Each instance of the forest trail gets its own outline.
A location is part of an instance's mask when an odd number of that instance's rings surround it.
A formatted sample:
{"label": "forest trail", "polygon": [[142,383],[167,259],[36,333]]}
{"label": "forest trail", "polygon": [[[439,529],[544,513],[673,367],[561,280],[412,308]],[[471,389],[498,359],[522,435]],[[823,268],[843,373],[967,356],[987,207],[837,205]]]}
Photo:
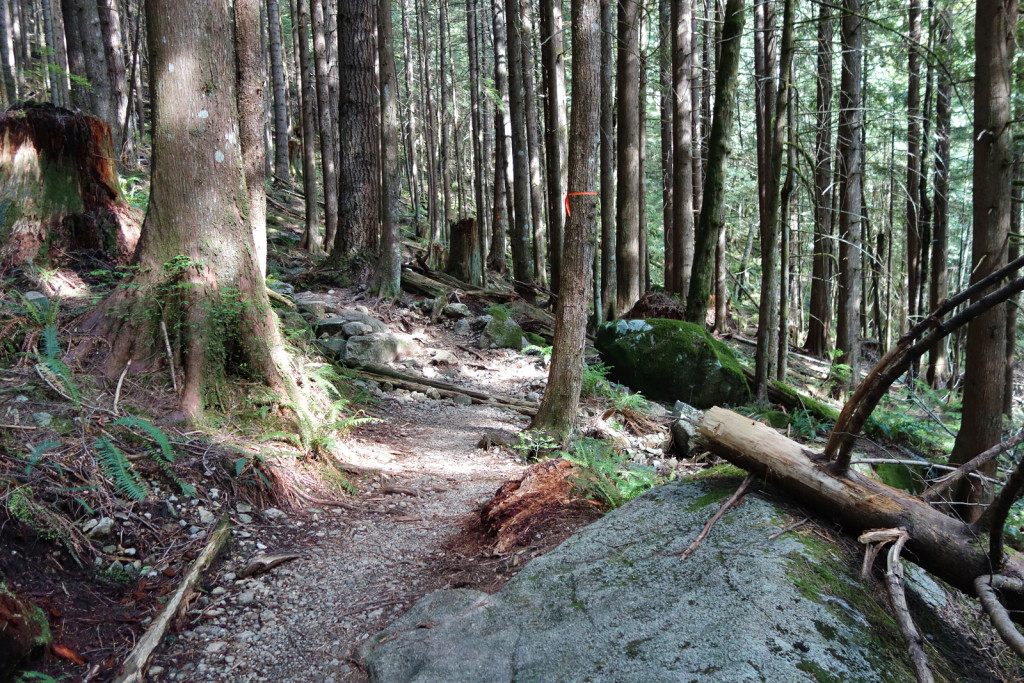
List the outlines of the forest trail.
{"label": "forest trail", "polygon": [[[234,542],[204,583],[208,592],[189,614],[188,626],[173,644],[158,650],[151,663],[150,680],[217,681],[363,681],[364,675],[349,659],[356,647],[404,612],[422,595],[439,588],[468,585],[486,590],[500,585],[528,556],[490,559],[490,540],[471,530],[476,512],[504,481],[518,476],[525,467],[508,449],[482,449],[477,446],[487,432],[511,439],[528,424],[528,417],[486,404],[468,405],[400,391],[390,392],[365,411],[382,421],[360,426],[346,443],[349,463],[367,473],[355,510],[311,504],[276,520],[263,520],[253,511],[254,525],[236,527]],[[442,329],[431,328],[422,339],[426,353],[442,347],[458,356],[461,366],[445,372],[446,378],[482,391],[518,394],[547,376],[534,359],[503,350],[481,352],[486,362],[458,347],[466,340],[446,336]],[[238,580],[237,575],[255,555],[293,553],[300,557],[259,576]]]}

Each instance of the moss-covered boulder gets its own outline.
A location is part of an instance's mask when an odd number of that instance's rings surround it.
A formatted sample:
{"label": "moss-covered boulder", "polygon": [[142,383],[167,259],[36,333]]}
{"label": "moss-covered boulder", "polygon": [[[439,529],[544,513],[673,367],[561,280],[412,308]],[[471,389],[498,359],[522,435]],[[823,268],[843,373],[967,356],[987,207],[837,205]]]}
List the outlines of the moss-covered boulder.
{"label": "moss-covered boulder", "polygon": [[677,320],[661,319],[617,320],[602,325],[597,332],[596,345],[604,363],[611,367],[612,378],[651,399],[663,401],[680,400],[701,409],[717,405],[744,403],[750,398],[750,391],[739,364],[730,349],[716,340],[701,326]]}
{"label": "moss-covered boulder", "polygon": [[519,350],[523,348],[524,333],[520,325],[508,316],[498,315],[492,315],[491,319],[484,328],[479,343],[481,349],[509,348]]}

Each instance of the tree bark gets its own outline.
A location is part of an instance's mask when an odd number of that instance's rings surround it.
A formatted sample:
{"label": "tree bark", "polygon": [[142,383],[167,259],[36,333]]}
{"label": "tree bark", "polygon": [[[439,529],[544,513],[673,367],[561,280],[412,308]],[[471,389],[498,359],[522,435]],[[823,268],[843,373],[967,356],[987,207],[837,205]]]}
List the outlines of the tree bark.
{"label": "tree bark", "polygon": [[907,136],[906,219],[907,286],[908,325],[913,325],[918,314],[918,293],[920,289],[921,263],[920,257],[921,245],[919,230],[921,160],[920,61],[921,25],[921,0],[908,0],[908,84],[907,107],[908,130]]}
{"label": "tree bark", "polygon": [[13,39],[13,32],[11,28],[11,17],[6,1],[0,0],[0,71],[2,71],[4,90],[4,100],[7,106],[12,105],[19,98],[18,83],[16,77],[16,69]]}
{"label": "tree bark", "polygon": [[[976,57],[974,92],[974,113],[973,226],[971,283],[977,281],[1006,263],[1011,210],[1012,152],[1012,130],[1010,126],[1011,76],[1018,5],[1016,1],[980,0],[976,5],[975,37]],[[962,464],[1001,440],[1003,397],[1005,382],[1005,331],[1006,307],[1002,305],[989,310],[968,324],[962,422],[950,459],[950,464]],[[966,482],[953,493],[955,501],[974,502],[987,499],[990,494],[972,483]],[[972,506],[962,513],[970,521],[976,519],[980,510]],[[983,474],[994,473],[994,462],[982,470]]]}
{"label": "tree bark", "polygon": [[563,247],[563,209],[562,205],[567,179],[566,159],[568,127],[567,123],[565,69],[562,11],[562,0],[541,0],[541,13],[540,32],[545,90],[545,139],[547,186],[547,210],[546,215],[550,248],[551,290],[558,295],[560,285]]}
{"label": "tree bark", "polygon": [[529,1],[521,1],[520,6],[523,85],[530,183],[530,202],[532,233],[532,250],[534,269],[534,283],[547,288],[547,238],[544,220],[544,200],[539,127],[537,119],[537,111],[533,73],[536,60],[531,49],[533,30],[532,17]]}
{"label": "tree bark", "polygon": [[616,204],[614,146],[614,116],[615,96],[613,86],[613,49],[615,34],[613,30],[612,0],[600,0],[601,20],[601,66],[600,137],[601,259],[601,291],[602,313],[599,317],[608,322],[617,316],[617,253]]}
{"label": "tree bark", "polygon": [[323,253],[324,247],[320,232],[315,153],[316,143],[316,130],[314,106],[315,96],[315,86],[311,81],[313,76],[309,43],[310,34],[309,5],[312,0],[296,0],[295,32],[296,44],[295,48],[299,56],[299,81],[303,95],[301,102],[303,193],[305,204],[305,225],[303,235],[299,246],[315,256]]}
{"label": "tree bark", "polygon": [[466,15],[470,89],[470,102],[472,149],[474,213],[477,221],[479,234],[478,247],[480,251],[478,258],[482,266],[486,258],[486,237],[489,233],[489,222],[486,209],[485,194],[484,131],[481,105],[480,70],[480,60],[481,50],[477,44],[478,25],[476,0],[466,0]]}
{"label": "tree bark", "polygon": [[[932,260],[930,296],[929,300],[930,310],[936,309],[940,303],[947,298],[949,290],[948,275],[948,197],[950,182],[949,170],[950,166],[951,112],[952,83],[948,72],[942,69],[939,76],[936,101],[936,137],[934,187],[934,226],[932,244]],[[929,353],[927,380],[930,386],[937,388],[949,378],[949,370],[946,352],[946,342],[942,341],[933,346]],[[948,10],[944,10],[939,18],[939,34],[938,49],[946,54],[952,45],[952,19]]]}
{"label": "tree bark", "polygon": [[347,85],[340,91],[339,134],[342,163],[339,168],[339,228],[330,260],[336,267],[353,256],[369,256],[378,247],[379,195],[379,148],[378,127],[380,119],[380,104],[374,77],[377,63],[377,49],[375,41],[375,0],[347,0],[340,3],[338,19],[340,82]]}
{"label": "tree bark", "polygon": [[681,295],[689,292],[692,271],[695,259],[694,238],[692,156],[693,156],[691,79],[692,75],[691,0],[672,0],[672,24],[674,28],[672,37],[674,101],[673,112],[673,264],[674,290]]}
{"label": "tree bark", "polygon": [[673,112],[673,57],[672,42],[674,33],[672,26],[672,0],[659,0],[659,67],[660,107],[661,177],[663,204],[664,285],[666,292],[675,293],[674,263],[674,210],[673,193],[674,189]]}
{"label": "tree bark", "polygon": [[392,16],[392,0],[379,0],[377,9],[379,32],[380,95],[381,117],[381,236],[379,257],[377,267],[377,296],[393,299],[399,296],[401,285],[401,243],[400,228],[397,219],[400,190],[399,180],[400,176],[398,159],[399,137],[397,105],[397,77],[393,43]]}
{"label": "tree bark", "polygon": [[833,218],[831,209],[832,109],[833,87],[832,67],[833,61],[833,27],[832,8],[827,2],[819,5],[818,22],[817,53],[816,124],[814,159],[814,229],[812,275],[810,290],[808,329],[805,345],[808,354],[820,358],[825,356],[832,317],[830,295],[833,250],[831,244]]}
{"label": "tree bark", "polygon": [[[247,200],[239,146],[233,142],[237,128],[235,61],[227,0],[147,0],[146,8],[154,100],[153,139],[153,179],[150,202],[135,260],[140,269],[131,288],[119,288],[83,322],[83,332],[112,340],[103,365],[108,378],[117,377],[131,359],[133,372],[149,370],[164,357],[151,351],[159,338],[155,321],[167,322],[177,358],[184,359],[184,379],[177,418],[195,419],[204,409],[206,391],[230,372],[252,372],[294,403],[302,402],[293,381],[286,371],[287,361],[257,262],[249,225],[243,219]],[[185,68],[181,55],[203,56],[198,69]]]}
{"label": "tree bark", "polygon": [[620,0],[617,30],[618,39],[616,85],[618,113],[616,137],[617,172],[616,185],[616,310],[621,313],[629,310],[639,299],[641,291],[640,253],[639,196],[639,88],[640,82],[639,37],[639,0]]}
{"label": "tree bark", "polygon": [[696,235],[694,250],[694,267],[687,296],[686,308],[688,321],[703,324],[711,292],[716,245],[725,223],[724,208],[725,198],[726,164],[731,153],[731,142],[738,75],[742,32],[744,21],[744,0],[729,0],[725,10],[720,57],[716,74],[714,106],[704,187],[703,207]]}
{"label": "tree bark", "polygon": [[[315,88],[318,107],[321,164],[324,192],[324,247],[329,250],[333,245],[336,238],[338,220],[337,167],[335,163],[336,134],[329,85],[330,72],[326,35],[326,21],[321,0],[310,0],[312,16],[314,69],[315,73]],[[391,98],[395,97],[396,93],[392,91]]]}
{"label": "tree bark", "polygon": [[475,287],[481,287],[483,283],[483,273],[481,265],[479,248],[480,230],[479,224],[474,218],[470,217],[457,222],[453,227],[450,243],[448,262],[445,273],[454,277]]}
{"label": "tree bark", "polygon": [[[505,14],[507,22],[507,41],[510,115],[512,130],[512,141],[511,152],[513,163],[513,182],[511,190],[514,198],[514,222],[510,222],[511,229],[510,233],[514,279],[521,282],[531,282],[533,277],[530,254],[530,172],[526,126],[525,89],[523,80],[522,31],[519,10],[520,0],[505,0]],[[532,291],[520,288],[524,296],[532,297]]]}
{"label": "tree bark", "polygon": [[843,353],[837,361],[849,369],[844,380],[839,380],[838,389],[844,395],[856,381],[859,352],[860,310],[860,257],[859,250],[862,218],[861,191],[863,169],[861,139],[862,116],[861,99],[863,20],[861,16],[861,0],[844,0],[842,20],[842,69],[838,136],[839,148],[840,199],[839,206],[839,287],[837,307],[837,349]]}
{"label": "tree bark", "polygon": [[273,94],[274,108],[274,174],[279,182],[290,185],[289,145],[287,103],[287,86],[285,76],[279,0],[266,0]]}
{"label": "tree bark", "polygon": [[[513,180],[513,164],[511,154],[512,123],[509,114],[508,67],[506,43],[506,31],[503,7],[503,0],[491,0],[495,86],[499,100],[495,106],[495,132],[496,140],[494,220],[491,245],[488,261],[490,269],[503,274],[507,268],[506,255],[507,237],[514,237],[514,210],[509,209],[512,205],[510,197]],[[506,222],[499,220],[502,213],[506,214]],[[506,230],[506,224],[513,230]]]}
{"label": "tree bark", "polygon": [[265,179],[264,172],[266,153],[264,144],[262,110],[263,101],[264,65],[261,42],[260,9],[260,0],[234,0],[235,34],[235,47],[237,63],[237,105],[239,116],[239,141],[248,202],[248,211],[245,215],[251,228],[256,260],[261,275],[265,280],[267,251]]}
{"label": "tree bark", "polygon": [[559,305],[557,311],[549,380],[540,407],[530,427],[552,431],[567,443],[576,416],[582,378],[591,266],[595,246],[597,223],[596,197],[589,194],[596,183],[599,130],[599,101],[601,96],[600,63],[601,41],[598,0],[573,0],[571,17],[573,58],[572,90],[574,95],[568,162],[568,189],[571,214],[567,217],[563,275]]}
{"label": "tree bark", "polygon": [[115,117],[115,122],[111,124],[116,159],[119,168],[123,168],[122,158],[126,132],[124,124],[128,107],[128,88],[126,70],[124,61],[120,22],[117,0],[97,0],[99,16],[106,56],[106,64],[111,89],[110,98],[111,115]]}
{"label": "tree bark", "polygon": [[[101,22],[96,0],[63,0],[74,4],[82,49],[84,57],[85,74],[79,74],[87,77],[90,85],[89,105],[88,110],[111,125],[112,132],[118,130],[121,124],[115,103],[116,96],[113,87]],[[115,135],[115,141],[120,135]]]}

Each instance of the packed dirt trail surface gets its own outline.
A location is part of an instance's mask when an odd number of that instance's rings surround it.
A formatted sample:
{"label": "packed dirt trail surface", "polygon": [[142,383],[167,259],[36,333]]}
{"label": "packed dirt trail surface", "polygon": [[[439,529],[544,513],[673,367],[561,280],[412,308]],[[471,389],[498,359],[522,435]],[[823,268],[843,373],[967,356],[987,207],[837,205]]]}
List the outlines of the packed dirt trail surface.
{"label": "packed dirt trail surface", "polygon": [[[382,421],[359,427],[347,443],[349,463],[365,472],[360,495],[350,500],[355,509],[313,504],[274,519],[251,511],[252,524],[236,527],[232,545],[204,582],[207,594],[191,607],[186,629],[154,655],[148,681],[362,681],[366,678],[350,658],[356,647],[404,612],[421,596],[438,588],[469,585],[487,590],[500,584],[520,558],[490,559],[487,540],[469,531],[480,507],[502,483],[521,474],[524,466],[508,449],[477,447],[488,432],[510,440],[529,423],[525,416],[488,404],[461,405],[449,398],[435,399],[401,390],[388,393],[366,412]],[[520,396],[547,376],[534,359],[504,350],[472,356],[460,347],[466,339],[423,339],[424,359],[444,347],[461,360],[456,372],[446,371],[444,379],[479,390]],[[254,578],[238,579],[249,560],[260,554],[295,554],[299,557]]]}

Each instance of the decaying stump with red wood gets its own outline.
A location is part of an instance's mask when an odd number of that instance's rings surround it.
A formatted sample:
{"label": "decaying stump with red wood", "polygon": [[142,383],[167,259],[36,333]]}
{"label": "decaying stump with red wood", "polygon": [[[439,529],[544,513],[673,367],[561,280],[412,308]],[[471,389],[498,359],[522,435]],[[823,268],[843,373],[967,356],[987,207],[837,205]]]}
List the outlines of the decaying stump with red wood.
{"label": "decaying stump with red wood", "polygon": [[124,202],[120,193],[109,126],[99,119],[48,104],[23,103],[13,106],[0,116],[0,272],[8,272],[14,268],[45,265],[61,254],[91,250],[105,262],[123,264],[130,260],[139,237],[140,226],[136,212]]}
{"label": "decaying stump with red wood", "polygon": [[38,655],[50,644],[50,631],[46,618],[40,609],[27,600],[12,593],[4,584],[0,582],[0,680],[7,680],[19,663]]}
{"label": "decaying stump with red wood", "polygon": [[479,244],[480,239],[479,228],[476,218],[468,217],[454,224],[451,232],[450,249],[446,273],[471,285],[479,287],[483,285],[483,275]]}
{"label": "decaying stump with red wood", "polygon": [[[906,549],[906,557],[963,592],[975,595],[974,579],[993,573],[987,544],[970,525],[948,516],[912,495],[870,479],[851,470],[844,475],[836,474],[819,455],[761,423],[726,409],[715,407],[706,411],[697,426],[710,451],[786,491],[796,500],[833,518],[855,535],[870,529],[905,528],[911,537]],[[1007,552],[1001,574],[1024,578],[1024,558],[1017,552]],[[1024,621],[1024,597],[1005,593],[1006,606],[1015,612],[1015,620]]]}

